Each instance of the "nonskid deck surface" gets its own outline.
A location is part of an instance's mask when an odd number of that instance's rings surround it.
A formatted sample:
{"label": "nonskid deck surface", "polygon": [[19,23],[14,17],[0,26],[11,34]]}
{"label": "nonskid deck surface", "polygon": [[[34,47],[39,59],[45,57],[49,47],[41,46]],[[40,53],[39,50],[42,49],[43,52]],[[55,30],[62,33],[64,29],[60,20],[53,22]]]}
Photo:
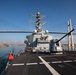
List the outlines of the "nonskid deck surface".
{"label": "nonskid deck surface", "polygon": [[34,54],[27,52],[25,53],[24,53],[17,57],[13,60],[12,65],[10,65],[7,71],[6,75],[76,75],[76,55],[70,54],[71,55],[67,54],[63,55],[62,53],[62,55],[58,55],[44,54],[40,54],[36,53]]}

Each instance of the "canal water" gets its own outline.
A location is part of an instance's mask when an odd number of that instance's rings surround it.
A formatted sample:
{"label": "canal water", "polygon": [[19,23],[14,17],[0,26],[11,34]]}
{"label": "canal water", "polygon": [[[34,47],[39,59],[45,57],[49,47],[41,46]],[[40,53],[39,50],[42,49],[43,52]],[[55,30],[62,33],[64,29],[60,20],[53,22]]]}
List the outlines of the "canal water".
{"label": "canal water", "polygon": [[21,51],[25,49],[25,46],[9,46],[11,47],[0,48],[0,75],[1,73],[4,69],[8,60],[7,59],[9,53],[12,52],[14,55],[18,55]]}

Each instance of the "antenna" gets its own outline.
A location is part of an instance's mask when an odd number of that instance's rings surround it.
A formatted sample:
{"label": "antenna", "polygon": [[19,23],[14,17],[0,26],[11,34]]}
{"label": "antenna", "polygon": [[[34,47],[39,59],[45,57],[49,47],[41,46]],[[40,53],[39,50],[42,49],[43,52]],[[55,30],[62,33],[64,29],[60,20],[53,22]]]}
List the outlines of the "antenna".
{"label": "antenna", "polygon": [[48,22],[41,22],[41,19],[45,17],[47,17],[42,15],[41,15],[38,9],[37,8],[37,12],[36,15],[32,15],[32,14],[30,15],[37,19],[36,22],[32,21],[30,21],[30,23],[35,24],[36,24],[36,28],[37,32],[43,31],[42,30],[42,25],[46,24]]}

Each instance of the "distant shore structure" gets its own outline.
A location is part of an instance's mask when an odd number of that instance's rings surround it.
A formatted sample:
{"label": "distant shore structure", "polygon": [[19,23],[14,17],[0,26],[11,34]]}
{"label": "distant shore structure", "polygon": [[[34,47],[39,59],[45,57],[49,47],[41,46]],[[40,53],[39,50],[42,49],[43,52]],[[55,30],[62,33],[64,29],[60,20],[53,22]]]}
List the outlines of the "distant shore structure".
{"label": "distant shore structure", "polygon": [[[74,51],[74,42],[73,33],[72,31],[70,35],[68,35],[68,49],[70,52],[70,50]],[[68,32],[72,30],[72,23],[71,18],[68,22]]]}

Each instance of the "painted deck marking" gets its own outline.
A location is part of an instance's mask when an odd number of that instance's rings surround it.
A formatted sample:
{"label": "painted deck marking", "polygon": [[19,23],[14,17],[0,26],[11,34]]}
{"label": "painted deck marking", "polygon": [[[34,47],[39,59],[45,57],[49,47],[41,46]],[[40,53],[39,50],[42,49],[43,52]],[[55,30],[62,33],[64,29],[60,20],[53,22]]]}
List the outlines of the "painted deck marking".
{"label": "painted deck marking", "polygon": [[66,60],[64,61],[52,61],[52,63],[61,63],[66,62],[64,63],[68,62],[66,63],[70,62],[74,62],[71,60]]}
{"label": "painted deck marking", "polygon": [[39,63],[26,63],[26,65],[37,65]]}
{"label": "painted deck marking", "polygon": [[74,62],[71,60],[65,60],[67,61],[62,61],[65,62]]}
{"label": "painted deck marking", "polygon": [[75,61],[76,63],[76,60],[74,60]]}
{"label": "painted deck marking", "polygon": [[19,63],[21,64],[12,64],[12,66],[21,66],[25,64],[23,63]]}
{"label": "painted deck marking", "polygon": [[[12,64],[12,66],[16,66],[29,65],[37,65],[38,63],[25,63],[27,64],[23,63],[20,63],[16,64]],[[66,60],[64,61],[52,61],[51,63],[61,63],[65,62],[64,63],[68,62],[72,62],[75,61],[76,63],[76,60]],[[43,60],[41,63],[40,61],[39,64],[44,64]],[[50,62],[45,62],[49,64],[50,64]]]}
{"label": "painted deck marking", "polygon": [[[42,62],[38,63],[41,64],[45,64]],[[50,64],[50,62],[46,62],[49,64]]]}
{"label": "painted deck marking", "polygon": [[54,61],[51,63],[62,63],[62,61]]}
{"label": "painted deck marking", "polygon": [[53,75],[61,75],[51,66],[40,56],[38,56],[39,58],[49,70]]}

